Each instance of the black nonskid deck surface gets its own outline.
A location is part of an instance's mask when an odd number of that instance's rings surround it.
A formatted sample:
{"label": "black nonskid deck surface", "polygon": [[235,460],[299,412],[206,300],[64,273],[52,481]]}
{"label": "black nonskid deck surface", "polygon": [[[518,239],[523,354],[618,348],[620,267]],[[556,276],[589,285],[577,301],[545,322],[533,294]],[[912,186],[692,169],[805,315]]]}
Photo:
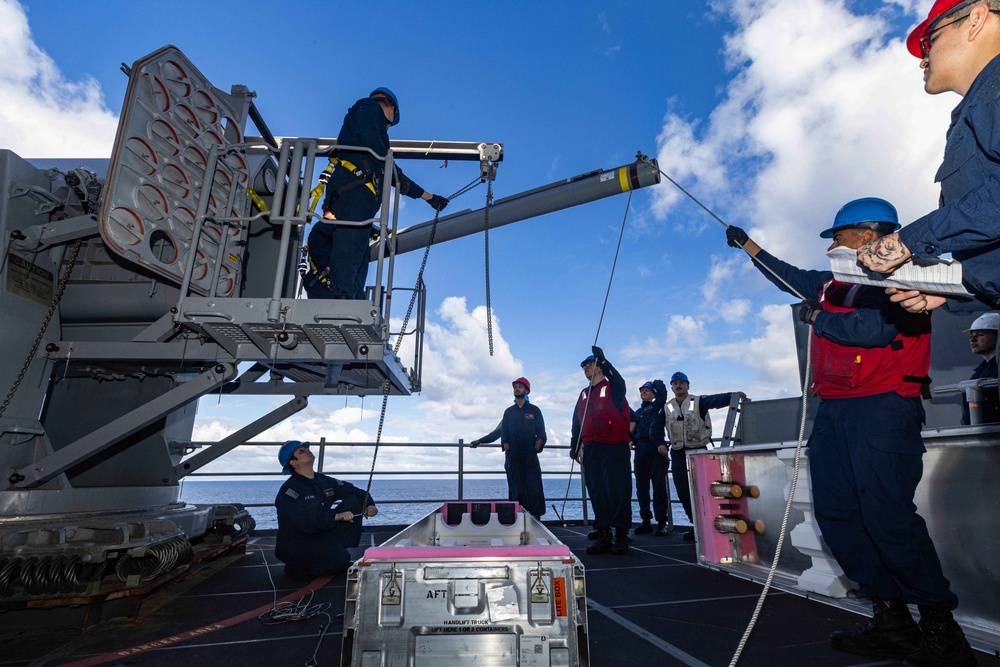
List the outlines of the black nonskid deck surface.
{"label": "black nonskid deck surface", "polygon": [[[267,626],[257,617],[278,599],[298,600],[319,584],[312,596],[311,604],[329,603],[327,613],[334,617],[343,611],[345,577],[341,575],[326,582],[286,575],[273,554],[274,535],[252,537],[245,556],[212,566],[183,582],[172,583],[145,600],[139,621],[82,631],[72,625],[72,610],[46,610],[0,613],[0,666],[100,665],[173,666],[303,666],[316,655],[316,665],[339,666],[342,636],[340,618],[335,619],[320,642],[325,616]],[[585,555],[586,527],[555,528],[551,530],[585,562],[588,597],[591,665],[598,667],[624,665],[728,665],[755,608],[761,585],[695,565],[695,547],[678,532],[665,537],[635,536],[627,556]],[[772,590],[739,662],[740,666],[807,665],[814,667],[849,665],[891,665],[896,663],[840,653],[829,648],[826,637],[835,629],[852,627],[863,620],[855,614],[791,594]],[[389,526],[367,530],[361,545],[379,544],[397,531]],[[1000,667],[1000,658],[978,653],[981,667]]]}

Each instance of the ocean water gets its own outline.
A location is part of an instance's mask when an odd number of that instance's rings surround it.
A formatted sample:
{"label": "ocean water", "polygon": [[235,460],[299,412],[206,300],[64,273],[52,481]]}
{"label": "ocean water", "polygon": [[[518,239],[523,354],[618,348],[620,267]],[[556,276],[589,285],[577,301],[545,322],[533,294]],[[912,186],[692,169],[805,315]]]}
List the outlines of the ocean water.
{"label": "ocean water", "polygon": [[[417,480],[375,479],[372,484],[371,494],[379,508],[379,514],[367,522],[372,525],[409,525],[441,506],[441,501],[458,499],[458,485],[456,479],[421,479]],[[239,503],[247,506],[260,529],[277,529],[276,512],[272,502],[285,478],[244,481],[230,480],[216,481],[184,480],[179,499],[192,504],[216,504]],[[571,499],[581,497],[580,479],[576,477],[570,482],[567,501],[567,479],[544,479],[547,511],[542,520],[558,520],[560,515],[569,520],[581,520],[583,516],[581,501]],[[462,500],[507,500],[507,485],[505,479],[465,479],[463,487]],[[675,525],[690,525],[679,502],[675,501],[670,505]],[[633,501],[633,521],[638,523],[640,519],[638,504]],[[367,479],[349,480],[361,489],[367,484]],[[668,477],[672,499],[677,497],[672,482]],[[588,502],[588,516],[593,519],[593,511]]]}

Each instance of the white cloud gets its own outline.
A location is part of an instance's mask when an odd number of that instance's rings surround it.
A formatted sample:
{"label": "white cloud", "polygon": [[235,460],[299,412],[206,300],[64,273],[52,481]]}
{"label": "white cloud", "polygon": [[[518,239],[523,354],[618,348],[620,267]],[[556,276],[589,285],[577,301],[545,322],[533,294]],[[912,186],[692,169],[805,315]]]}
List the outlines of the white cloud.
{"label": "white cloud", "polygon": [[0,99],[0,131],[5,147],[26,158],[57,157],[110,157],[117,126],[117,115],[106,106],[99,84],[92,77],[76,82],[66,80],[52,59],[33,42],[26,15],[20,4],[12,0],[0,0],[0,50],[3,54],[3,66],[0,70],[0,87],[4,92]]}
{"label": "white cloud", "polygon": [[[932,178],[942,153],[950,109],[960,100],[954,95],[930,97],[923,92],[917,59],[909,55],[899,38],[888,39],[889,24],[878,16],[854,16],[841,0],[760,0],[736,4],[720,3],[718,9],[732,15],[739,25],[726,41],[726,55],[737,73],[725,89],[724,99],[706,122],[689,121],[672,112],[668,113],[658,140],[658,158],[663,169],[698,197],[716,203],[730,223],[747,227],[752,236],[776,255],[793,256],[804,263],[822,262],[824,245],[815,236],[845,201],[864,196],[881,196],[895,203],[903,220],[911,220],[936,206],[937,190]],[[652,212],[682,228],[697,228],[687,207],[676,206],[683,196],[669,183],[657,187]],[[696,212],[701,225],[713,223],[709,216]],[[910,10],[912,3],[894,3]]]}

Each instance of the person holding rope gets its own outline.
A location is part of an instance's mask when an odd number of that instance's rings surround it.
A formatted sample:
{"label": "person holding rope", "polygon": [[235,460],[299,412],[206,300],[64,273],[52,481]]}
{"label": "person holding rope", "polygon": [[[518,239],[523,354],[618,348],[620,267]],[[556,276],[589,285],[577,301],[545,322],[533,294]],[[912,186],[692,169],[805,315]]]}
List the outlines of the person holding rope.
{"label": "person holding rope", "polygon": [[[689,521],[693,521],[693,516],[687,465],[687,452],[694,449],[704,449],[711,442],[712,428],[709,410],[722,408],[730,405],[733,395],[737,394],[745,401],[746,395],[742,392],[721,393],[712,395],[690,396],[690,381],[684,372],[675,372],[671,377],[670,383],[674,396],[666,405],[664,409],[667,432],[669,437],[672,473],[675,488]],[[684,532],[683,541],[694,541],[694,532]]]}
{"label": "person holding rope", "polygon": [[[636,483],[636,493],[642,522],[635,530],[636,535],[653,533],[657,536],[667,536],[667,495],[666,477],[669,464],[669,451],[664,437],[665,419],[663,407],[667,398],[667,390],[663,381],[658,379],[643,384],[640,388],[641,406],[632,412],[632,440],[634,452],[634,471]],[[652,484],[652,512],[650,508],[650,488]],[[657,524],[654,530],[651,522],[655,515]]]}
{"label": "person holding rope", "polygon": [[[303,286],[309,298],[363,299],[369,261],[369,247],[374,225],[355,226],[318,222],[313,226],[308,238],[308,269],[303,278]],[[382,205],[384,163],[366,152],[343,150],[338,152],[338,168],[334,169],[326,186],[323,208],[325,220],[362,221],[372,219]],[[389,149],[388,128],[397,125],[400,117],[398,100],[391,90],[383,87],[375,89],[368,97],[357,101],[347,112],[337,139],[338,145],[365,147],[384,157]],[[405,176],[398,165],[394,165],[396,177],[393,183],[402,195],[427,201],[437,212],[447,207],[448,199],[428,192]]]}
{"label": "person holding rope", "polygon": [[630,432],[631,412],[626,399],[626,382],[606,358],[601,348],[593,345],[591,354],[580,363],[589,384],[580,394],[573,415],[571,456],[582,464],[585,482],[593,506],[595,517],[594,525],[598,534],[595,543],[587,547],[587,554],[611,553],[620,556],[628,552],[628,532],[632,523],[631,507]]}
{"label": "person holding rope", "polygon": [[[873,619],[857,630],[832,632],[829,642],[834,649],[873,657],[903,659],[905,665],[976,665],[976,659],[952,612],[959,603],[944,575],[933,543],[913,501],[922,472],[924,410],[920,396],[929,397],[930,315],[905,312],[881,289],[837,282],[830,271],[805,271],[777,259],[758,247],[741,228],[728,226],[728,244],[748,252],[765,276],[783,290],[804,299],[797,317],[811,327],[812,392],[821,399],[808,443],[815,514],[825,541],[846,575],[873,601]],[[865,197],[846,203],[820,237],[833,239],[830,249],[841,246],[856,249],[899,229],[896,210],[887,200]],[[911,617],[908,603],[920,606],[920,626]]]}
{"label": "person holding rope", "polygon": [[352,560],[347,548],[359,546],[362,528],[361,514],[370,519],[379,513],[369,494],[351,484],[314,471],[315,458],[310,449],[310,443],[291,440],[285,443],[279,450],[278,459],[284,474],[292,476],[281,487],[275,499],[278,522],[275,556],[286,565],[286,574],[300,573],[316,576],[334,575],[347,570]]}

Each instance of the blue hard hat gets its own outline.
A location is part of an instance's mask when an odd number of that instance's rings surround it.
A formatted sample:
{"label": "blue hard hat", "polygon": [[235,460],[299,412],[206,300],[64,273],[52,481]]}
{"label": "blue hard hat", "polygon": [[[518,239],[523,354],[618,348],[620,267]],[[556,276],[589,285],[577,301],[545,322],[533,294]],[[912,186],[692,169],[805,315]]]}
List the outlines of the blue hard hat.
{"label": "blue hard hat", "polygon": [[655,392],[656,391],[654,385],[650,382],[646,382],[640,386],[640,391],[644,388],[648,388],[653,391]]}
{"label": "blue hard hat", "polygon": [[301,447],[310,447],[310,443],[306,442],[302,442],[294,440],[290,440],[285,442],[281,447],[278,454],[278,460],[283,470],[284,474],[290,474],[290,470],[288,468],[288,463],[297,449]]}
{"label": "blue hard hat", "polygon": [[682,372],[675,372],[671,377],[670,382],[672,383],[679,380],[690,383],[688,377]]}
{"label": "blue hard hat", "polygon": [[588,355],[580,364],[581,368],[585,367],[588,363],[595,362],[595,356],[593,355]]}
{"label": "blue hard hat", "polygon": [[820,233],[821,238],[832,238],[835,231],[845,228],[853,228],[860,224],[872,222],[879,223],[889,223],[893,225],[893,231],[897,231],[901,226],[898,222],[898,216],[896,210],[892,204],[882,198],[867,197],[848,202],[837,213],[832,227]]}
{"label": "blue hard hat", "polygon": [[391,126],[394,126],[398,124],[400,119],[400,113],[398,100],[394,93],[389,89],[385,87],[379,87],[373,91],[368,97],[376,100],[380,98],[386,99],[392,103],[394,107],[394,116],[391,122]]}

